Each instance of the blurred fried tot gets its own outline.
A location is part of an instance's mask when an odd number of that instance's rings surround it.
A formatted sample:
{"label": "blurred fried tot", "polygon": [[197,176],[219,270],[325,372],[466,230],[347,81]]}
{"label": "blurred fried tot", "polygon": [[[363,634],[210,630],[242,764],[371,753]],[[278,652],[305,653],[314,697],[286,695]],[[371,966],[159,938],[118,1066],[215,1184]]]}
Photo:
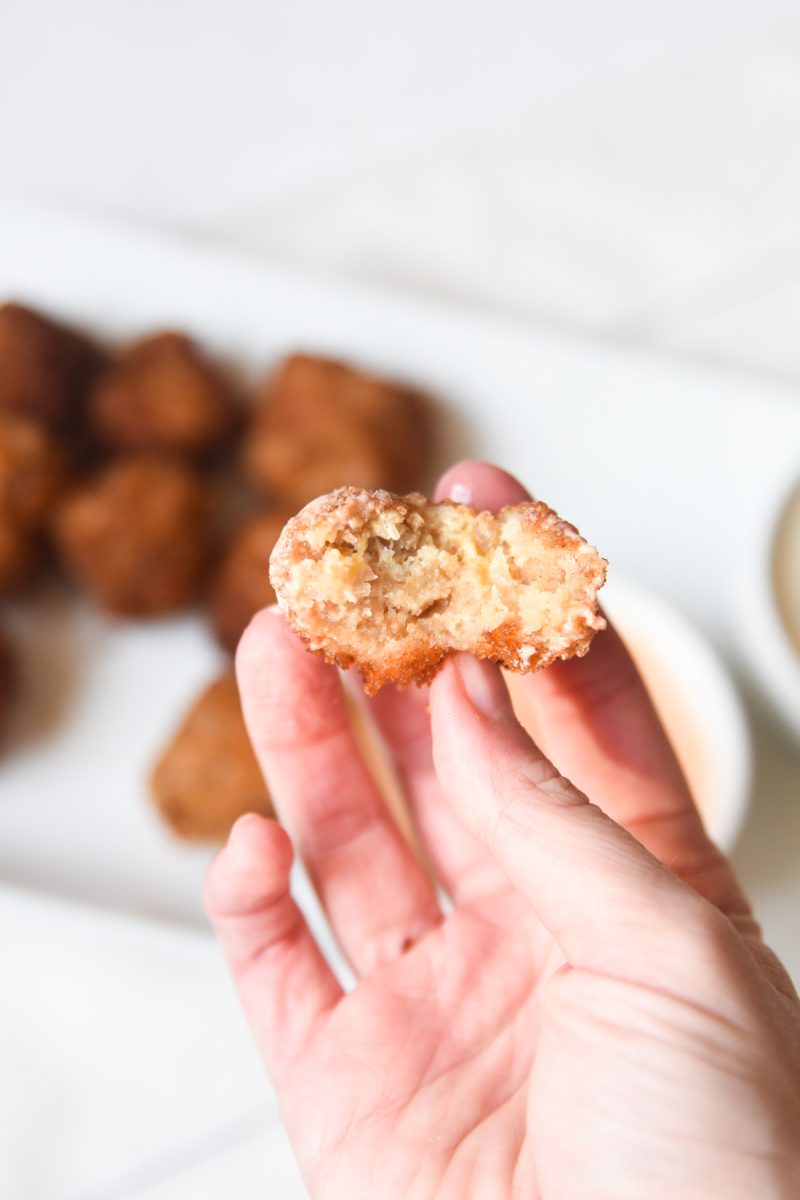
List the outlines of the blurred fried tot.
{"label": "blurred fried tot", "polygon": [[196,601],[206,580],[212,552],[211,523],[211,496],[207,483],[185,465],[152,457],[131,457],[111,464],[67,496],[57,514],[54,536],[67,567],[101,607],[120,615],[151,616],[177,611]]}
{"label": "blurred fried tot", "polygon": [[7,727],[16,690],[17,677],[16,666],[16,657],[9,637],[4,630],[0,627],[0,746]]}
{"label": "blurred fried tot", "polygon": [[87,389],[103,363],[102,355],[92,343],[80,334],[47,318],[43,314],[16,303],[0,305],[0,410],[34,418],[60,429],[70,428],[80,417]]}
{"label": "blurred fried tot", "polygon": [[100,443],[113,450],[132,452],[165,452],[197,459],[212,456],[224,449],[239,421],[239,412],[230,388],[219,371],[189,338],[178,332],[166,331],[140,339],[124,349],[117,360],[97,381],[89,400],[89,421],[92,432]]}
{"label": "blurred fried tot", "polygon": [[286,514],[264,512],[249,519],[234,533],[215,576],[211,591],[211,621],[218,640],[227,650],[234,651],[242,634],[253,616],[261,609],[275,602],[275,595],[269,580],[269,557],[286,520]]}
{"label": "blurred fried tot", "polygon": [[227,673],[208,686],[192,706],[174,737],[156,764],[151,779],[151,791],[156,806],[175,834],[186,840],[223,841],[235,820],[244,813],[255,812],[269,816],[274,815],[272,805],[245,728],[236,682],[232,673]]}
{"label": "blurred fried tot", "polygon": [[57,498],[65,486],[67,471],[65,458],[48,429],[36,421],[17,415],[0,412],[0,592],[12,590],[28,582],[34,575],[43,557],[46,530]]}
{"label": "blurred fried tot", "polygon": [[244,468],[254,486],[289,507],[295,507],[342,484],[352,483],[369,489],[381,486],[400,491],[419,484],[427,471],[431,455],[431,427],[429,405],[419,392],[361,371],[343,363],[315,356],[298,354],[285,359],[268,385],[244,446]]}

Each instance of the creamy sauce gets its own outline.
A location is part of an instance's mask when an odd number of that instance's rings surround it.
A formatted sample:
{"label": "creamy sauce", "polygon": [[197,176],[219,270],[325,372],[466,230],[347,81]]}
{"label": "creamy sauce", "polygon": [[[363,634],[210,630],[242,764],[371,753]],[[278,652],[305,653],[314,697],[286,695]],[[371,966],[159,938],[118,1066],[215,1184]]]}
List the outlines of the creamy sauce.
{"label": "creamy sauce", "polygon": [[800,656],[800,486],[788,500],[777,529],[773,551],[772,568],[773,582],[777,604],[785,629],[796,651]]}

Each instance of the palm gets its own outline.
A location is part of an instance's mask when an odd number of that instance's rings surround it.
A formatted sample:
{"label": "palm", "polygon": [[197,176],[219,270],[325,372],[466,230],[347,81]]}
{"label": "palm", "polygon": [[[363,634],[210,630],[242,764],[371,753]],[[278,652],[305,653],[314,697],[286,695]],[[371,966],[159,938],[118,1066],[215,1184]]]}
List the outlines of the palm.
{"label": "palm", "polygon": [[[700,956],[694,968],[697,996],[680,1000],[666,993],[589,972],[560,971],[564,957],[517,894],[506,892],[458,909],[399,960],[378,968],[343,999],[298,1057],[282,1094],[285,1121],[313,1195],[332,1198],[437,1196],[437,1200],[485,1195],[493,1197],[607,1197],[632,1196],[672,1196],[689,1168],[693,1177],[703,1177],[707,1147],[698,1142],[698,1129],[711,1147],[726,1135],[731,1091],[741,1083],[725,1063],[738,1058],[737,1036],[728,1012],[711,1007],[720,982]],[[762,1051],[760,1031],[755,1025],[747,1036],[754,1061]],[[744,1133],[748,1099],[738,1096]],[[608,1139],[608,1110],[612,1112],[616,1137]],[[744,1008],[736,1016],[747,1027]],[[635,1040],[635,1060],[627,1051]]]}
{"label": "palm", "polygon": [[[520,897],[508,891],[478,905],[459,908],[401,958],[378,968],[343,999],[296,1061],[282,1101],[285,1119],[314,1194],[332,1196],[466,1196],[479,1164],[488,1164],[506,1180],[509,1196],[513,1185],[532,1178],[531,1146],[526,1134],[526,1120],[535,1050],[537,986],[545,943]],[[415,1147],[426,1146],[424,1162]]]}

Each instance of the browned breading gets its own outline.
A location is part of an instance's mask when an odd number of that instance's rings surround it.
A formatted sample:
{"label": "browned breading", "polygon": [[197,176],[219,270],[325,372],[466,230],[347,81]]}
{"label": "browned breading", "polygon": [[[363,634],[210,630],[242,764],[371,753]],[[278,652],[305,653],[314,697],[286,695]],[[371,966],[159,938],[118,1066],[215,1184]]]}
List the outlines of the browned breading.
{"label": "browned breading", "polygon": [[140,339],[124,349],[117,361],[99,378],[90,396],[89,421],[92,431],[100,443],[114,450],[133,452],[148,451],[170,453],[195,458],[206,458],[224,450],[239,421],[238,408],[230,388],[219,371],[190,339],[177,332],[165,331]]}
{"label": "browned breading", "polygon": [[135,457],[114,462],[67,497],[57,513],[55,531],[57,544],[69,569],[101,606],[120,615],[149,616],[179,610],[195,601],[206,579],[211,555],[211,498],[207,484],[185,465],[160,459]]}
{"label": "browned breading", "polygon": [[342,363],[315,356],[297,354],[286,359],[265,389],[263,400],[245,443],[244,466],[254,486],[291,509],[341,484],[352,482],[369,489],[381,486],[401,491],[423,483],[430,463],[432,427],[429,402],[417,391],[365,373]]}
{"label": "browned breading", "polygon": [[273,815],[272,805],[245,728],[236,682],[232,673],[221,677],[208,686],[193,705],[155,767],[151,779],[152,796],[158,808],[177,836],[189,840],[223,841],[237,817],[249,812]]}
{"label": "browned breading", "polygon": [[70,428],[80,415],[87,389],[102,364],[102,355],[86,338],[31,309],[15,303],[0,305],[0,410],[33,417],[59,429]]}
{"label": "browned breading", "polygon": [[462,651],[493,660],[512,671],[525,672],[586,652],[595,631],[605,626],[597,606],[597,593],[605,581],[606,562],[567,522],[538,500],[505,508],[496,515],[447,501],[435,505],[416,493],[404,497],[346,486],[312,502],[287,524],[271,556],[270,576],[283,614],[306,644],[343,668],[357,665],[371,694],[387,683],[402,685],[429,681],[449,654]]}
{"label": "browned breading", "polygon": [[30,581],[42,559],[45,542],[44,534],[56,501],[66,482],[66,461],[55,440],[46,427],[35,421],[18,415],[0,412],[0,592],[12,590]]}
{"label": "browned breading", "polygon": [[257,611],[275,601],[275,595],[269,580],[268,565],[270,555],[286,520],[286,515],[269,511],[252,517],[236,530],[218,569],[211,589],[211,619],[217,638],[226,649],[234,651],[244,630]]}

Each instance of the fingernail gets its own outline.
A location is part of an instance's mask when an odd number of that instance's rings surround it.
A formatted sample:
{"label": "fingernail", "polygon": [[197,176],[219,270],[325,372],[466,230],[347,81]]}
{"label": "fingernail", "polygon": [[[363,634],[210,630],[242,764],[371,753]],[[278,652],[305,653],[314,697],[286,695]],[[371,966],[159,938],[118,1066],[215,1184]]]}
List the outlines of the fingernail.
{"label": "fingernail", "polygon": [[243,814],[236,819],[229,832],[227,842],[228,846],[240,842],[246,828],[254,823],[259,821],[257,814],[251,812]]}
{"label": "fingernail", "polygon": [[454,483],[449,490],[449,499],[457,503],[468,505],[472,503],[472,490],[471,486],[465,483]]}
{"label": "fingernail", "polygon": [[460,654],[456,660],[457,667],[465,694],[473,706],[484,716],[493,720],[498,720],[509,713],[510,702],[507,690],[499,669],[495,664],[479,660],[467,654]]}

